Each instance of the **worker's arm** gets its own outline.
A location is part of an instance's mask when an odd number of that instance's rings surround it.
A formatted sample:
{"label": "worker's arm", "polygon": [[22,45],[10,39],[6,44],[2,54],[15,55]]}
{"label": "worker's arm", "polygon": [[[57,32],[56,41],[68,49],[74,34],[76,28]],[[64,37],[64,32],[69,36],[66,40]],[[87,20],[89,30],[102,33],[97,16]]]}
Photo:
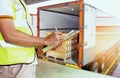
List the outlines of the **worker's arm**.
{"label": "worker's arm", "polygon": [[9,19],[5,18],[6,19],[0,19],[0,31],[3,37],[6,42],[19,45],[24,46],[35,46],[46,45],[50,45],[58,43],[62,41],[63,40],[62,33],[60,32],[55,32],[53,33],[49,36],[45,38],[42,38],[29,35],[22,32],[16,29],[15,30],[14,23],[13,19]]}

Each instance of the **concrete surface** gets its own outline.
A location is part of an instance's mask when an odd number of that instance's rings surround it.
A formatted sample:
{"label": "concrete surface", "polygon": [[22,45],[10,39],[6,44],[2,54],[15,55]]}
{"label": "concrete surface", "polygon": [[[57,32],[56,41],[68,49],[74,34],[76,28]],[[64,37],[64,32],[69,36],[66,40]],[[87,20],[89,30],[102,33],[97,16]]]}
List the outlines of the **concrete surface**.
{"label": "concrete surface", "polygon": [[38,61],[37,70],[37,78],[117,78],[115,77],[109,76],[101,74],[91,72],[79,69],[77,69],[73,68],[58,64],[47,61],[40,60]]}

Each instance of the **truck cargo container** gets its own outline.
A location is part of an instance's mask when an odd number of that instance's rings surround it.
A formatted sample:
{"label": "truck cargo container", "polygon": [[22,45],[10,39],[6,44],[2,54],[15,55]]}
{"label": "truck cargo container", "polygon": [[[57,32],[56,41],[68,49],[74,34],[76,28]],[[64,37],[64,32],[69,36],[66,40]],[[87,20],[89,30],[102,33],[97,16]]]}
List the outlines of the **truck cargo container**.
{"label": "truck cargo container", "polygon": [[[79,34],[71,39],[71,41],[76,41],[74,45],[73,46],[71,42],[71,47],[69,48],[72,48],[70,52],[71,53],[71,57],[62,62],[62,64],[74,66],[74,65],[79,67],[80,68],[85,69],[96,72],[107,74],[109,73],[109,71],[117,61],[119,57],[119,43],[120,37],[119,39],[120,34],[119,33],[105,32],[107,33],[101,32],[97,32],[96,29],[96,16],[97,8],[85,3],[81,0],[82,1],[75,1],[57,4],[46,6],[40,7],[38,8],[37,27],[37,35],[41,37],[45,37],[47,33],[51,33],[51,32],[55,31],[55,27],[57,27],[59,31],[63,32],[65,34],[72,30],[79,31]],[[53,58],[55,57],[51,55],[51,57],[46,57],[46,55],[47,51],[45,54],[41,55],[42,53],[41,48],[38,48],[38,56],[41,58],[47,58],[48,60],[51,59],[58,60],[55,62],[60,62],[62,61],[60,60],[64,58]]]}

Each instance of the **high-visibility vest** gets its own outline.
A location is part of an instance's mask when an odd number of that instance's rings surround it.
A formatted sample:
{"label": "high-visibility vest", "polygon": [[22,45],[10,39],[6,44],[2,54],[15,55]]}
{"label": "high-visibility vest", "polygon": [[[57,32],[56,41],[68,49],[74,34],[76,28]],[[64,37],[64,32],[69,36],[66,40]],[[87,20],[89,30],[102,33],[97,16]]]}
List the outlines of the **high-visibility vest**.
{"label": "high-visibility vest", "polygon": [[[34,47],[28,47],[20,46],[13,44],[12,44],[5,42],[3,37],[0,32],[0,65],[8,65],[15,64],[26,63],[30,63],[34,61],[35,54],[35,50]],[[12,8],[14,12],[14,16],[12,17],[14,17],[14,21],[15,27],[16,29],[28,34],[32,35],[32,32],[28,22],[29,20],[28,21],[29,16],[27,12],[27,9],[24,7],[26,7],[24,2],[21,0],[10,0],[11,2]],[[8,30],[9,32],[9,29]]]}

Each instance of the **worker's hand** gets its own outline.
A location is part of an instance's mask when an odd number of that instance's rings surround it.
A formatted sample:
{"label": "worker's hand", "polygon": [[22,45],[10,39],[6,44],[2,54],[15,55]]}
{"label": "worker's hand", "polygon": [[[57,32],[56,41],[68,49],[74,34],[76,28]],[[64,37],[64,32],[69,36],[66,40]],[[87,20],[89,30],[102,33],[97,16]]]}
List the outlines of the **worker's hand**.
{"label": "worker's hand", "polygon": [[62,43],[52,49],[53,50],[57,52],[64,52],[65,51],[62,45]]}
{"label": "worker's hand", "polygon": [[63,40],[62,32],[56,31],[54,32],[47,37],[46,38],[46,45],[50,45],[57,44],[61,43]]}

